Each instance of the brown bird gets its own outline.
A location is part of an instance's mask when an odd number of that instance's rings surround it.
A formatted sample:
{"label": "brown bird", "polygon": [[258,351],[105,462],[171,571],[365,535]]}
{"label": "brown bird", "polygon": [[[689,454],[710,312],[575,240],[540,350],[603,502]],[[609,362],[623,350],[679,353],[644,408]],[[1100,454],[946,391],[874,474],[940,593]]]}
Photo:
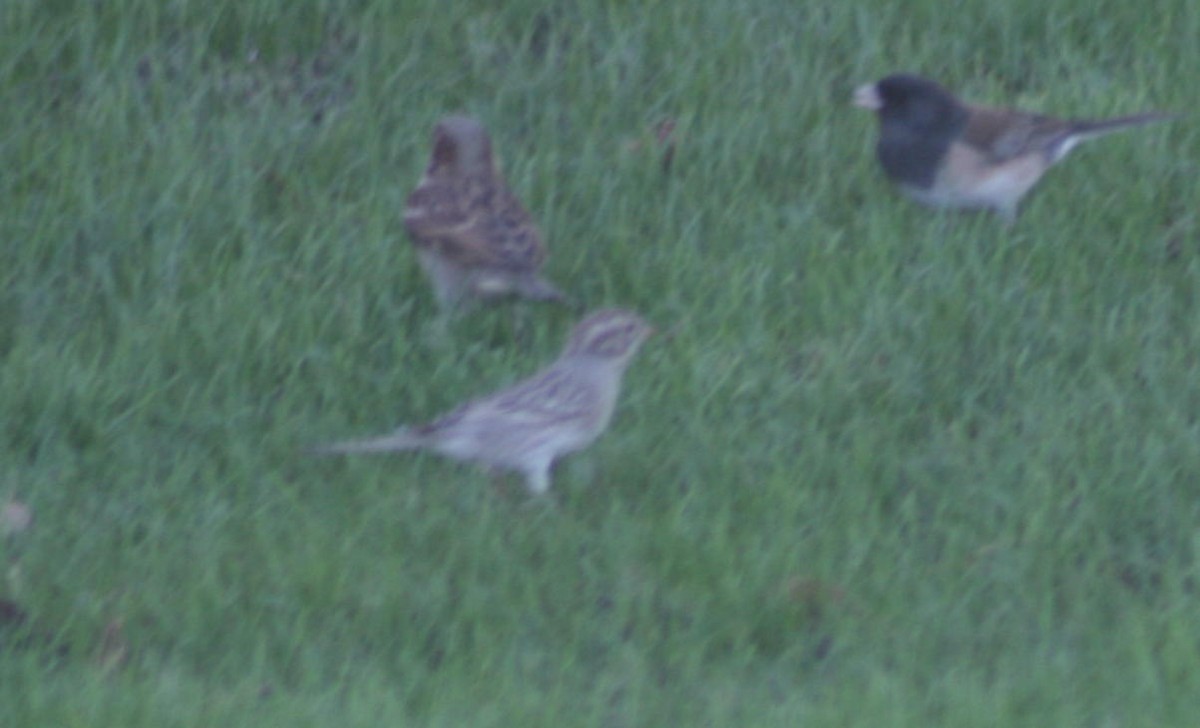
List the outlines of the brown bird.
{"label": "brown bird", "polygon": [[485,128],[474,118],[456,115],[443,118],[434,129],[432,155],[421,181],[405,202],[404,224],[443,309],[452,309],[466,298],[488,298],[513,294],[536,300],[567,301],[563,293],[538,275],[547,255],[540,232],[525,208],[508,188],[493,159],[491,141]]}
{"label": "brown bird", "polygon": [[1020,201],[1046,172],[1081,141],[1124,129],[1173,118],[1171,114],[1152,112],[1096,121],[1066,120],[1017,110],[982,107],[964,103],[936,82],[913,74],[897,73],[856,89],[854,104],[876,112],[881,126],[876,152],[886,175],[914,199],[932,207],[992,209],[1008,222],[1015,220]]}
{"label": "brown bird", "polygon": [[587,447],[605,431],[614,412],[625,368],[653,329],[639,316],[629,310],[607,309],[592,313],[575,326],[564,352],[555,362],[527,379],[491,394],[468,402],[429,423],[403,428],[381,437],[322,446],[314,450],[320,454],[377,452],[428,449],[455,460],[478,462],[493,469],[518,471],[525,475],[529,492],[540,495],[549,489],[551,468],[557,457]]}

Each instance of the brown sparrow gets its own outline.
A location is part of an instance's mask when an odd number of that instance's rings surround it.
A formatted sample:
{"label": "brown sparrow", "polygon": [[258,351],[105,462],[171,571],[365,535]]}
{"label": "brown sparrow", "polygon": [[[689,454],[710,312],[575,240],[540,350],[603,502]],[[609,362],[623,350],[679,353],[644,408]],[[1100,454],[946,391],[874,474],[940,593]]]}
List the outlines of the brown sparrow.
{"label": "brown sparrow", "polygon": [[443,309],[452,309],[466,297],[485,298],[514,294],[536,300],[567,301],[563,293],[538,275],[547,255],[540,232],[521,203],[508,188],[493,159],[491,141],[485,128],[474,118],[456,115],[443,118],[434,129],[432,154],[422,180],[406,200],[404,224]]}

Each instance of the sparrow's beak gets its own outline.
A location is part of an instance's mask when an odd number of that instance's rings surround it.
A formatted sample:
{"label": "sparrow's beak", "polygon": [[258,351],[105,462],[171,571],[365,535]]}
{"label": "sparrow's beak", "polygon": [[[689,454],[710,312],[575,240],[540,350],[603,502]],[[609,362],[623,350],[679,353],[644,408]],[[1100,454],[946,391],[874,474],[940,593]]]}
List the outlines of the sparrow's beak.
{"label": "sparrow's beak", "polygon": [[863,85],[856,89],[853,96],[853,105],[873,111],[878,111],[882,106],[882,100],[879,95],[876,85],[872,83]]}

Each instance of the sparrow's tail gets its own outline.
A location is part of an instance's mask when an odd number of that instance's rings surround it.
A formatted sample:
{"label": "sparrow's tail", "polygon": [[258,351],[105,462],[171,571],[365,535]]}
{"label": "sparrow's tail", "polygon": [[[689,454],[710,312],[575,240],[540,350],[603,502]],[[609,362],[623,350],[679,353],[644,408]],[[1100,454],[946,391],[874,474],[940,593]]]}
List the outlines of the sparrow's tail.
{"label": "sparrow's tail", "polygon": [[324,455],[400,451],[417,449],[427,445],[427,439],[416,432],[407,428],[403,428],[393,433],[379,437],[321,445],[311,448],[310,453]]}

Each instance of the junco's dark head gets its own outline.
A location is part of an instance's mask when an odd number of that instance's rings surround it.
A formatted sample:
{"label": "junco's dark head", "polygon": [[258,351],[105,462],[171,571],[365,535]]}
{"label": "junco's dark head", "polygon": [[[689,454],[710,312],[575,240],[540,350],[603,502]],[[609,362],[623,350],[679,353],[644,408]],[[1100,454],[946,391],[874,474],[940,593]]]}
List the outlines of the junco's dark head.
{"label": "junco's dark head", "polygon": [[910,73],[895,73],[874,83],[859,87],[854,94],[854,104],[875,111],[884,125],[890,122],[900,122],[913,129],[929,130],[951,127],[962,124],[968,113],[959,101],[946,89],[934,81]]}
{"label": "junco's dark head", "polygon": [[970,110],[936,82],[908,73],[896,73],[870,84],[859,87],[854,94],[854,105],[875,111],[880,123],[880,134],[876,148],[877,156],[887,175],[896,182],[927,189],[933,184],[952,142],[966,128]]}

